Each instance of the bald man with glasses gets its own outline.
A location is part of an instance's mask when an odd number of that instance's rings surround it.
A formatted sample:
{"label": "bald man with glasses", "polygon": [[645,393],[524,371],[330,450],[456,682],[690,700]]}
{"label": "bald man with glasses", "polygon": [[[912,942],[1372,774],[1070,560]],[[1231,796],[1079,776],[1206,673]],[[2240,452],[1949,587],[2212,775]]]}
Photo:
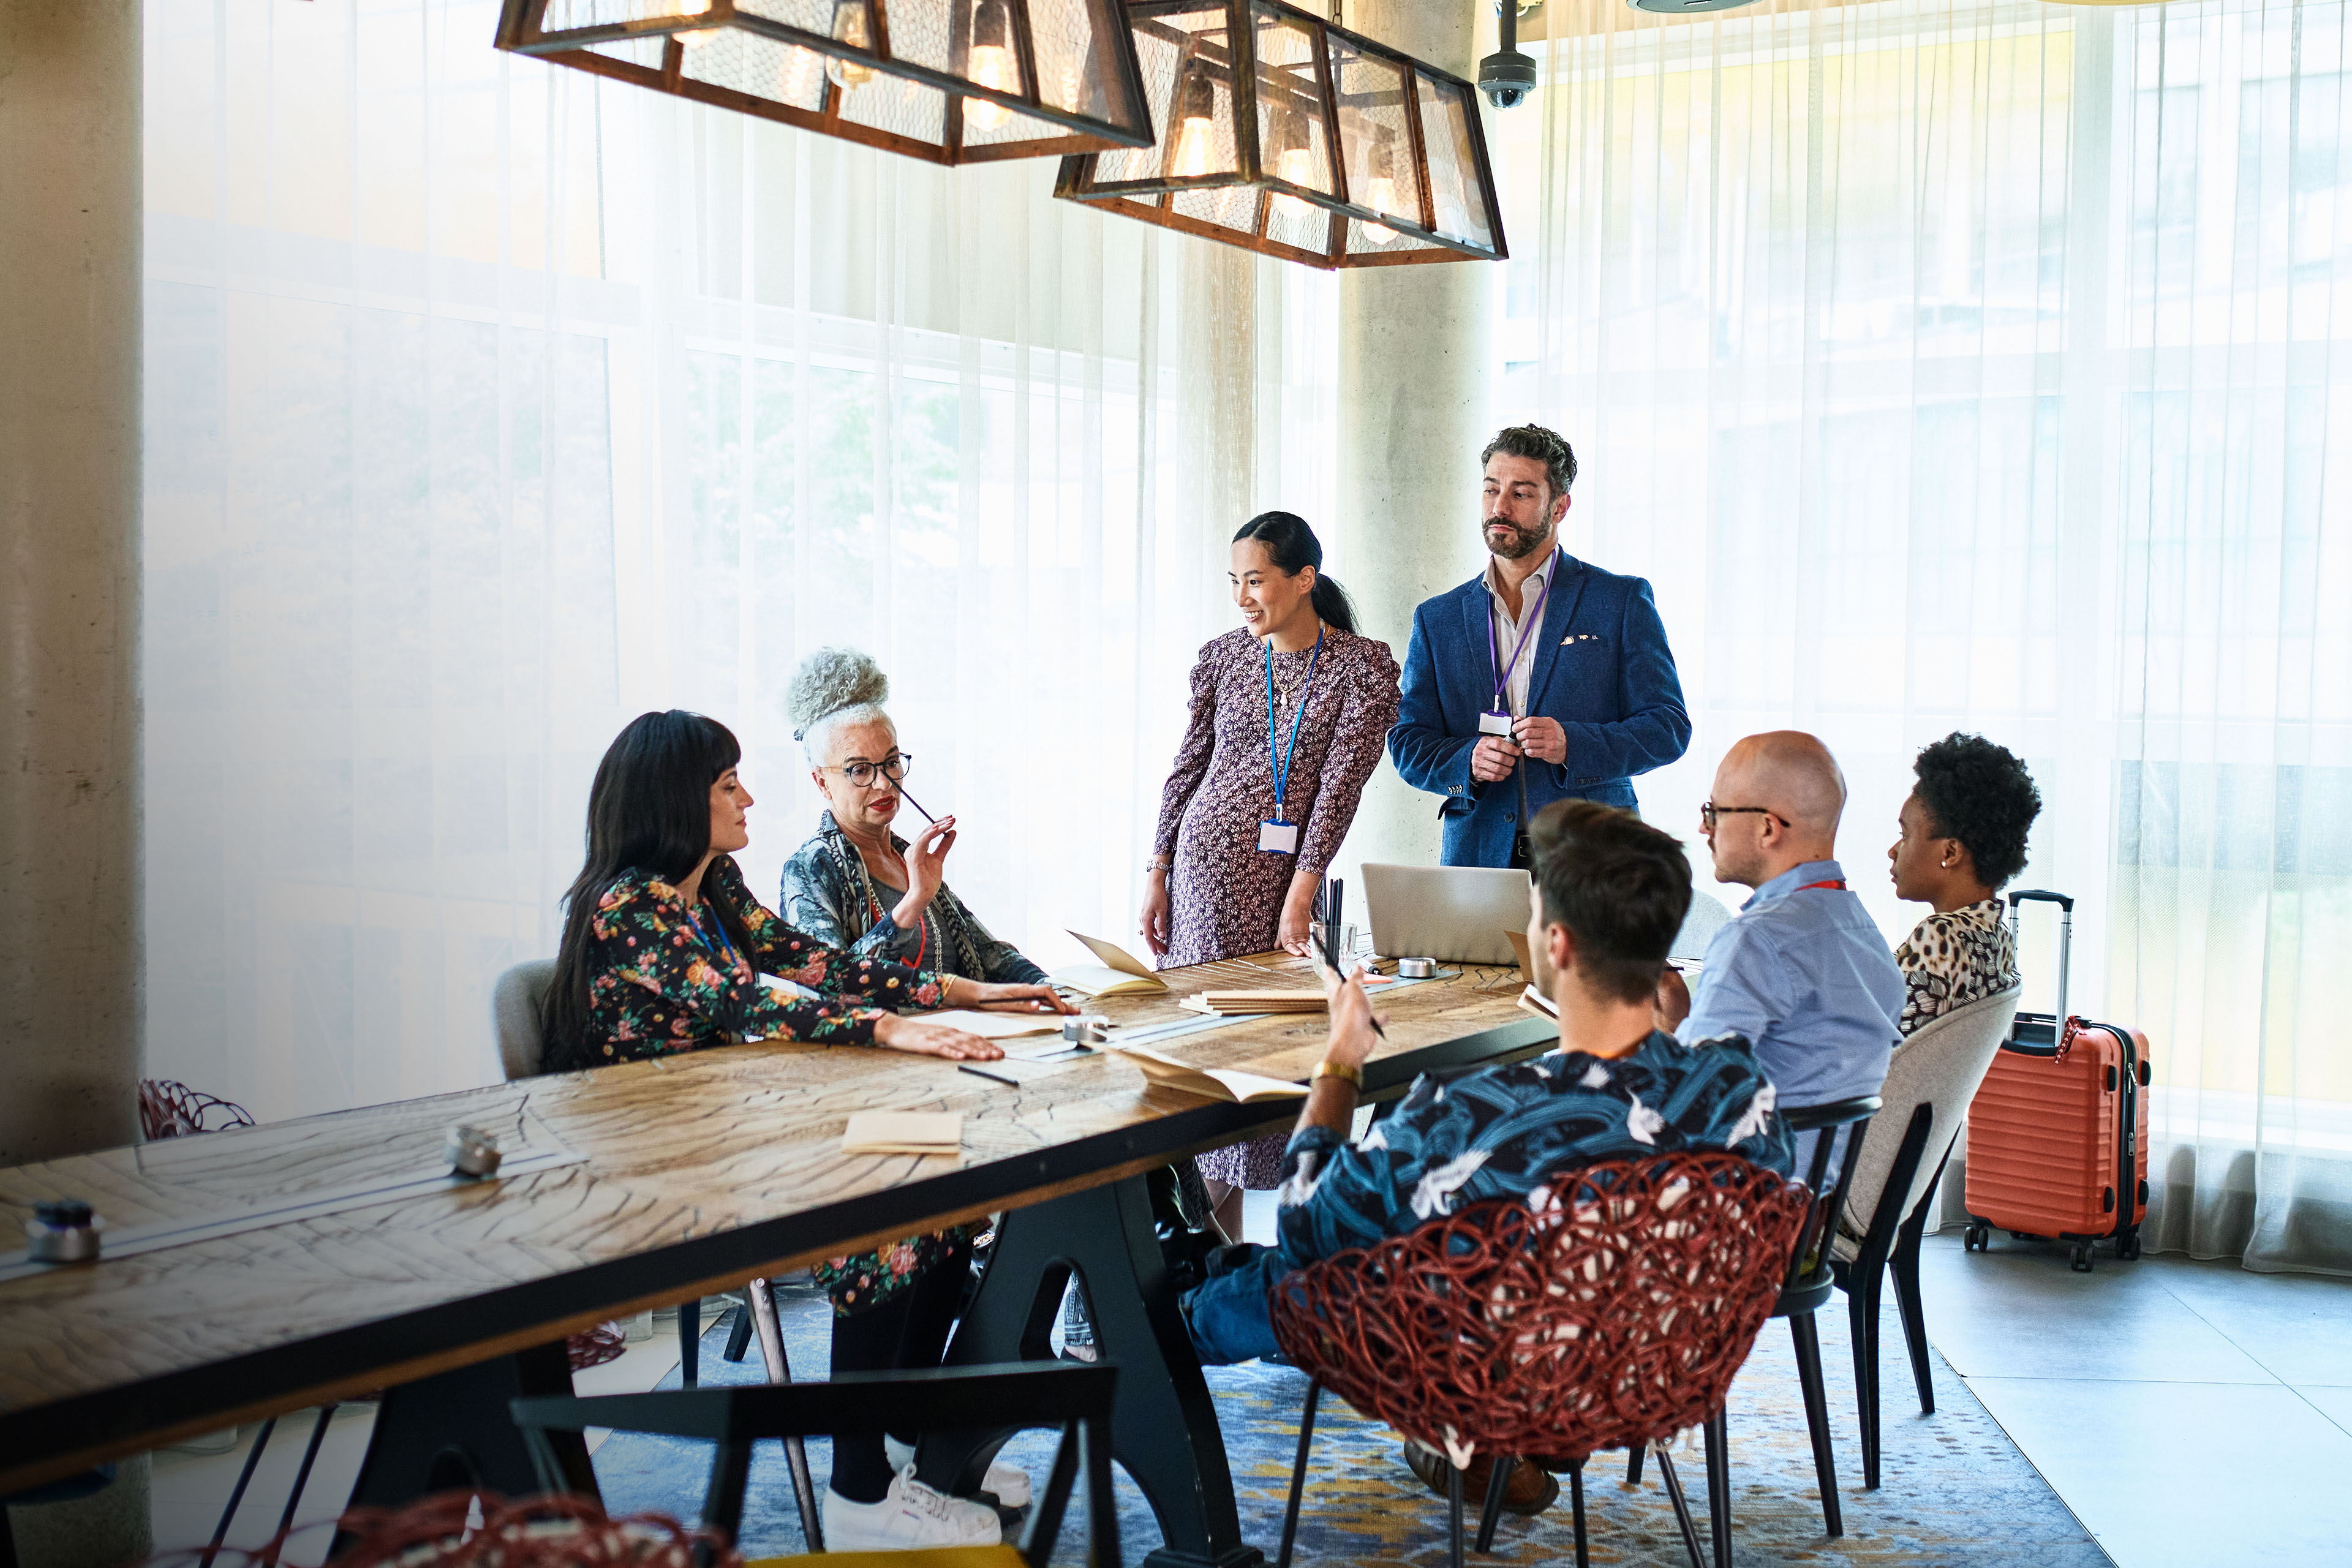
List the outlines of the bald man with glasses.
{"label": "bald man with glasses", "polygon": [[1724,756],[1700,817],[1718,879],[1755,889],[1738,915],[1712,937],[1696,991],[1661,1004],[1685,1043],[1734,1033],[1748,1039],[1782,1106],[1809,1106],[1878,1092],[1899,1034],[1906,984],[1883,935],[1847,883],[1835,856],[1835,838],[1846,795],[1843,777],[1828,749],[1810,733],[1779,731],[1744,737]]}

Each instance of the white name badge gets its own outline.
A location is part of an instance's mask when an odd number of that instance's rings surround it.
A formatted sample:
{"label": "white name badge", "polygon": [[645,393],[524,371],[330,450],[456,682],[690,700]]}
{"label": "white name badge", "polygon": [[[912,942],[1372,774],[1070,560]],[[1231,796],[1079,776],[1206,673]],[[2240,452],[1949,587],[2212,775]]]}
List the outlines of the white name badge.
{"label": "white name badge", "polygon": [[1276,819],[1262,821],[1258,847],[1261,851],[1286,854],[1297,853],[1298,831],[1297,825]]}
{"label": "white name badge", "polygon": [[1513,718],[1507,711],[1484,711],[1479,717],[1479,731],[1480,734],[1509,738],[1512,734]]}

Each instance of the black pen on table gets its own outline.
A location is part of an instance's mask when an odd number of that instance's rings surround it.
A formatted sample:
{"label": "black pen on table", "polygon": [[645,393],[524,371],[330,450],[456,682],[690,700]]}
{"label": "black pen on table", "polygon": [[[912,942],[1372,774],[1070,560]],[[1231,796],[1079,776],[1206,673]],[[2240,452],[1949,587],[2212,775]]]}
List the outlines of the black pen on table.
{"label": "black pen on table", "polygon": [[966,1063],[959,1063],[959,1070],[1013,1087],[1022,1087],[1020,1079]]}

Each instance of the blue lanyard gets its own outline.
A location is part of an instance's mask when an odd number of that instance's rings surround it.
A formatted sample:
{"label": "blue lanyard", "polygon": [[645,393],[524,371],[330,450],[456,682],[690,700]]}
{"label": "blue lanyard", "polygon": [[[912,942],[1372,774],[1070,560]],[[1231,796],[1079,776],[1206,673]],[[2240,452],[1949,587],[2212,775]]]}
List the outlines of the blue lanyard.
{"label": "blue lanyard", "polygon": [[1324,639],[1324,629],[1318,623],[1318,633],[1305,680],[1300,691],[1289,744],[1286,751],[1278,746],[1275,688],[1272,674],[1272,637],[1266,638],[1265,668],[1268,705],[1270,746],[1275,748],[1274,756],[1276,820],[1282,820],[1289,766],[1295,753],[1307,694]]}
{"label": "blue lanyard", "polygon": [[[724,925],[713,908],[711,925],[716,928],[718,936],[717,948],[726,955],[730,973],[738,965],[739,960],[737,952]],[[698,905],[689,909],[689,918],[707,948],[710,945],[710,931],[703,925],[700,905],[708,900],[698,900]]]}

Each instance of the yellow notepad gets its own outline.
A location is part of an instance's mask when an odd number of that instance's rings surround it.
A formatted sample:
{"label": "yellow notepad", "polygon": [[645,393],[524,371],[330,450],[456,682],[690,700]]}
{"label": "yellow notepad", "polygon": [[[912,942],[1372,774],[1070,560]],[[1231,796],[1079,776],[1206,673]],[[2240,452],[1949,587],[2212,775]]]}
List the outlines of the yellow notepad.
{"label": "yellow notepad", "polygon": [[1141,1069],[1153,1086],[1170,1088],[1205,1098],[1240,1103],[1305,1096],[1308,1091],[1304,1085],[1235,1069],[1198,1068],[1141,1047],[1110,1047]]}
{"label": "yellow notepad", "polygon": [[843,1136],[842,1152],[853,1153],[957,1154],[961,1144],[961,1114],[948,1112],[857,1111],[850,1116]]}
{"label": "yellow notepad", "polygon": [[1055,971],[1048,976],[1049,982],[1095,996],[1113,995],[1167,991],[1167,984],[1148,966],[1116,944],[1074,931],[1068,932],[1103,962],[1098,965],[1076,965]]}

